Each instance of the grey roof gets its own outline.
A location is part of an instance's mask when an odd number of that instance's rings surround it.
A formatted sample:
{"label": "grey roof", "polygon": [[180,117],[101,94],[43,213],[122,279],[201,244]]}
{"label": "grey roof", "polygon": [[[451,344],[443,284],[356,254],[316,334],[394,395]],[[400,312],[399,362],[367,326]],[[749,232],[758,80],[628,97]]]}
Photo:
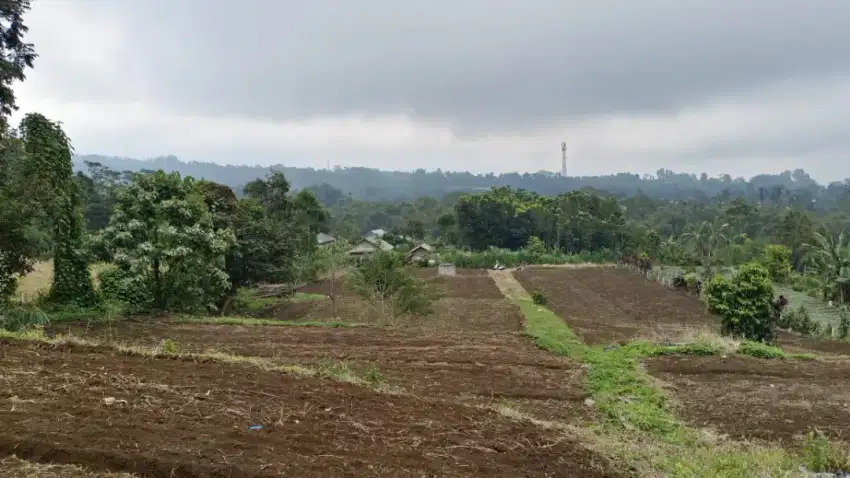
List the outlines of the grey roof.
{"label": "grey roof", "polygon": [[365,237],[362,241],[349,251],[349,254],[358,254],[374,252],[375,250],[380,249],[385,251],[389,251],[393,250],[393,246],[385,241],[374,237]]}
{"label": "grey roof", "polygon": [[323,233],[318,233],[317,236],[317,243],[320,245],[331,243],[336,241],[337,240],[333,237],[327,234]]}
{"label": "grey roof", "polygon": [[375,236],[381,238],[385,235],[386,235],[386,231],[383,229],[375,229],[370,231],[365,235],[368,236]]}

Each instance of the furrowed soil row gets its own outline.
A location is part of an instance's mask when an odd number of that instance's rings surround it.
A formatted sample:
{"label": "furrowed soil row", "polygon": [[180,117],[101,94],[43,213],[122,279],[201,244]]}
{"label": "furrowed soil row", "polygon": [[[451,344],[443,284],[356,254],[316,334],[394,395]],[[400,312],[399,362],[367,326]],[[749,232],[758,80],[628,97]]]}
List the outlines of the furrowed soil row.
{"label": "furrowed soil row", "polygon": [[410,396],[381,394],[357,386],[262,371],[253,367],[161,359],[155,360],[100,351],[2,343],[2,371],[0,385],[0,452],[38,461],[82,465],[95,470],[127,471],[145,476],[435,476],[610,476],[601,471],[601,460],[560,434],[523,422],[509,420],[496,413],[441,401],[429,401]]}
{"label": "furrowed soil row", "polygon": [[295,327],[248,327],[125,321],[113,328],[57,327],[53,332],[68,332],[72,335],[96,340],[155,347],[164,339],[173,340],[183,351],[199,353],[213,351],[271,359],[282,364],[295,364],[321,368],[345,366],[361,376],[377,372],[383,382],[412,394],[481,405],[506,405],[540,419],[579,423],[587,419],[589,410],[583,403],[586,396],[580,385],[583,377],[581,368],[572,362],[536,349],[519,333],[439,333],[425,334],[419,331],[403,329]]}
{"label": "furrowed soil row", "polygon": [[850,379],[850,363],[834,362],[763,360],[739,356],[715,357],[677,356],[650,359],[646,361],[648,371],[667,385],[668,390],[676,396],[682,407],[681,413],[695,426],[712,428],[736,438],[755,438],[790,443],[794,437],[816,428],[834,437],[840,437],[846,440],[850,437],[850,393],[846,385]]}
{"label": "furrowed soil row", "polygon": [[[697,298],[675,291],[627,270],[608,267],[572,269],[531,268],[513,273],[518,280],[528,291],[539,290],[545,294],[552,310],[566,320],[570,326],[588,344],[622,343],[639,339],[646,339],[661,342],[679,340],[692,329],[708,329],[719,333],[719,319],[707,312],[705,304]],[[850,342],[807,337],[783,331],[778,331],[778,344],[790,352],[808,353],[813,352],[838,355],[850,355]]]}

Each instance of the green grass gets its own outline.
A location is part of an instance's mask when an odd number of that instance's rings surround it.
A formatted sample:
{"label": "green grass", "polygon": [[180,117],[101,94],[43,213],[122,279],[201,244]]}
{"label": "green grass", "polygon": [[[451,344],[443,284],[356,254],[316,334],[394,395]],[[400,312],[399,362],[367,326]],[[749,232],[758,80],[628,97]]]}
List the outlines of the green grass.
{"label": "green grass", "polygon": [[738,354],[765,359],[782,359],[786,358],[786,355],[782,349],[773,346],[758,342],[744,341],[738,349]]}
{"label": "green grass", "polygon": [[[517,292],[508,298],[519,306],[525,317],[525,333],[538,347],[583,363],[586,370],[586,388],[602,416],[602,421],[591,427],[595,444],[622,463],[628,464],[629,471],[639,476],[665,476],[678,478],[711,477],[749,478],[755,476],[788,476],[805,463],[810,471],[824,471],[830,468],[817,461],[824,447],[804,449],[799,453],[783,449],[777,446],[717,439],[684,424],[672,412],[666,395],[638,365],[640,359],[657,355],[680,354],[713,355],[721,350],[715,344],[699,343],[671,346],[662,346],[646,342],[636,342],[609,350],[584,344],[556,314]],[[783,351],[771,347],[744,343],[738,350],[742,353],[767,355],[776,358]]]}
{"label": "green grass", "polygon": [[239,317],[215,317],[193,316],[182,316],[172,320],[173,323],[194,324],[221,325],[246,326],[253,326],[290,327],[294,326],[309,327],[329,327],[333,328],[350,327],[360,327],[369,326],[366,324],[349,324],[339,321],[289,321],[270,319],[251,318]]}

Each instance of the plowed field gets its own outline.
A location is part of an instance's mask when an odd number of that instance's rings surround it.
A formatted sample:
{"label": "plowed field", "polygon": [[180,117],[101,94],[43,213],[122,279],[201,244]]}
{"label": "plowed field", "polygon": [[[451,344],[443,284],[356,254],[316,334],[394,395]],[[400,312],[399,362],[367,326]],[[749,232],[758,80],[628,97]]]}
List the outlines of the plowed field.
{"label": "plowed field", "polygon": [[0,382],[0,453],[43,462],[71,463],[97,470],[127,471],[146,476],[487,476],[604,476],[595,457],[561,433],[545,430],[528,422],[507,419],[496,413],[445,401],[427,400],[411,396],[381,394],[359,386],[262,371],[255,367],[161,359],[154,360],[114,353],[109,350],[74,347],[55,348],[2,343]]}
{"label": "plowed field", "polygon": [[847,386],[850,381],[850,362],[831,362],[763,360],[736,356],[724,357],[666,357],[647,360],[647,366],[651,374],[668,384],[670,392],[682,403],[682,415],[696,426],[713,428],[722,433],[735,437],[758,438],[784,442],[811,429],[816,428],[833,436],[850,437],[850,391]]}
{"label": "plowed field", "polygon": [[[677,341],[689,330],[707,328],[719,331],[719,319],[706,311],[705,304],[697,298],[675,291],[627,270],[609,267],[568,269],[546,268],[533,268],[513,273],[527,291],[541,291],[546,295],[549,307],[568,322],[570,327],[588,344],[620,343],[638,339],[649,339],[659,341]],[[779,345],[790,352],[814,352],[832,355],[850,355],[850,342],[809,338],[780,330]]]}
{"label": "plowed field", "polygon": [[[722,433],[737,437],[757,438],[785,442],[814,428],[846,438],[850,435],[850,394],[846,386],[850,377],[850,361],[762,360],[731,355],[702,357],[681,356],[656,358],[646,361],[649,372],[667,384],[672,397],[680,404],[682,417],[696,426],[713,428]],[[539,290],[546,295],[550,307],[564,319],[570,327],[589,344],[604,344],[642,339],[675,340],[689,329],[709,327],[719,332],[719,320],[706,312],[704,304],[696,298],[677,292],[628,271],[614,268],[594,269],[528,269],[514,274],[528,291]],[[807,338],[781,332],[779,344],[788,351],[839,354],[850,354],[850,343]]]}

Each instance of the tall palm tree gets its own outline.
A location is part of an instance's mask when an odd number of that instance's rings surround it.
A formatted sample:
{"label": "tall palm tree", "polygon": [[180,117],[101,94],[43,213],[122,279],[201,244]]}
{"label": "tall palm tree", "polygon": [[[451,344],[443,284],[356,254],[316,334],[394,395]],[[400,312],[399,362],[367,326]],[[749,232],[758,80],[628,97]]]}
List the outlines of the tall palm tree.
{"label": "tall palm tree", "polygon": [[843,230],[837,237],[824,231],[814,233],[813,242],[804,244],[808,261],[816,275],[822,280],[824,298],[844,302],[850,299],[850,236]]}
{"label": "tall palm tree", "polygon": [[704,267],[710,267],[712,263],[712,257],[717,248],[729,242],[725,233],[729,228],[729,223],[723,222],[720,218],[716,217],[713,221],[704,221],[697,226],[692,228],[683,234],[682,239],[696,249],[702,259]]}

